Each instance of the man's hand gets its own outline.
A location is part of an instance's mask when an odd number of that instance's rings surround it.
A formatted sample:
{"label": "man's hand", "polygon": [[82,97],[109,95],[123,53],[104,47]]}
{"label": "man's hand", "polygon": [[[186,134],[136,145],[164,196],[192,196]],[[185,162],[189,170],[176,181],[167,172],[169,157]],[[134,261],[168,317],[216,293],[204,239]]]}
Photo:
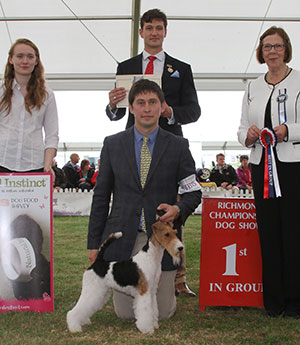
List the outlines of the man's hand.
{"label": "man's hand", "polygon": [[174,221],[177,217],[179,212],[178,213],[178,208],[175,206],[174,206],[167,204],[163,204],[165,203],[161,204],[157,207],[157,210],[162,210],[166,212],[163,216],[160,217],[160,219],[163,223],[174,222]]}
{"label": "man's hand", "polygon": [[220,186],[225,189],[226,189],[226,188],[228,184],[227,182],[222,182]]}
{"label": "man's hand", "polygon": [[162,109],[161,116],[162,117],[167,118],[171,118],[172,116],[172,109],[165,101],[164,103],[164,109]]}
{"label": "man's hand", "polygon": [[92,265],[94,263],[97,257],[99,250],[97,249],[93,249],[89,251],[89,259]]}
{"label": "man's hand", "polygon": [[116,109],[116,107],[117,103],[118,103],[126,98],[127,93],[125,88],[121,87],[123,88],[116,88],[110,91],[109,94],[109,105],[112,110]]}

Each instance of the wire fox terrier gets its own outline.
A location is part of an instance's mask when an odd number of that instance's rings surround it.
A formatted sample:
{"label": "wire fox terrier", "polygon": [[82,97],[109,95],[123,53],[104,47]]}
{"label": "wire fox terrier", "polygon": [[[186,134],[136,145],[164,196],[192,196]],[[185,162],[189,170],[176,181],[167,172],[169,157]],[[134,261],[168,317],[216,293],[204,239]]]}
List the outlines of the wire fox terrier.
{"label": "wire fox terrier", "polygon": [[67,324],[70,332],[81,332],[83,325],[91,323],[90,318],[95,312],[103,308],[110,296],[113,289],[134,297],[133,305],[137,328],[143,333],[153,333],[155,328],[159,328],[158,321],[158,311],[156,295],[158,285],[161,273],[161,262],[165,248],[172,257],[174,264],[180,264],[181,256],[184,247],[182,243],[176,235],[177,231],[173,229],[173,223],[164,223],[158,221],[152,225],[152,234],[146,245],[132,258],[127,261],[117,262],[108,262],[103,259],[105,249],[114,241],[122,236],[121,232],[111,234],[107,240],[101,246],[96,260],[83,275],[81,296],[73,309],[67,313]]}

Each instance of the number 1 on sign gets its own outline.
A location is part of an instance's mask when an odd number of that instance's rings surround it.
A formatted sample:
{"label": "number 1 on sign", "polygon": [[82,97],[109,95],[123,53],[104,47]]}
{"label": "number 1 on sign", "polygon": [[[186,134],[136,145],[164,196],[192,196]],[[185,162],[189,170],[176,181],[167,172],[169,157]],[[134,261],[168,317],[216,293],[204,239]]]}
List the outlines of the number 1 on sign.
{"label": "number 1 on sign", "polygon": [[221,248],[224,249],[226,252],[226,269],[224,273],[223,272],[223,276],[239,276],[239,275],[236,271],[236,249],[237,245],[235,244],[234,244]]}

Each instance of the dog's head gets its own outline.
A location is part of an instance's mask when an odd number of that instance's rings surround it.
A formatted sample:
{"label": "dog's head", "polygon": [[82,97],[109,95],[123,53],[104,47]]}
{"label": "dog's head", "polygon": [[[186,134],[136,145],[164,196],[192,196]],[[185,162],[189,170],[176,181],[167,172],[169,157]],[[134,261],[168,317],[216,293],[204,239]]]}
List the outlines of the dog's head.
{"label": "dog's head", "polygon": [[177,230],[173,229],[173,223],[164,223],[160,221],[156,221],[152,226],[152,231],[155,238],[158,243],[167,250],[170,255],[172,256],[174,265],[175,264],[180,264],[181,255],[184,248],[183,244],[176,235],[177,234]]}

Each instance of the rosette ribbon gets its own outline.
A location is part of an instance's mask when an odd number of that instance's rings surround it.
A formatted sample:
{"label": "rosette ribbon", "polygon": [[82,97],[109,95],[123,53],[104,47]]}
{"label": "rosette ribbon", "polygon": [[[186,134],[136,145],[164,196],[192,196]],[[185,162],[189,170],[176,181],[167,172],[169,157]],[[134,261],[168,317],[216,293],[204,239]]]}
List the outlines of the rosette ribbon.
{"label": "rosette ribbon", "polygon": [[264,176],[264,199],[272,198],[277,197],[281,197],[281,193],[275,159],[274,152],[273,150],[277,143],[277,139],[276,135],[274,131],[268,128],[263,128],[259,139],[261,144],[265,150]]}

